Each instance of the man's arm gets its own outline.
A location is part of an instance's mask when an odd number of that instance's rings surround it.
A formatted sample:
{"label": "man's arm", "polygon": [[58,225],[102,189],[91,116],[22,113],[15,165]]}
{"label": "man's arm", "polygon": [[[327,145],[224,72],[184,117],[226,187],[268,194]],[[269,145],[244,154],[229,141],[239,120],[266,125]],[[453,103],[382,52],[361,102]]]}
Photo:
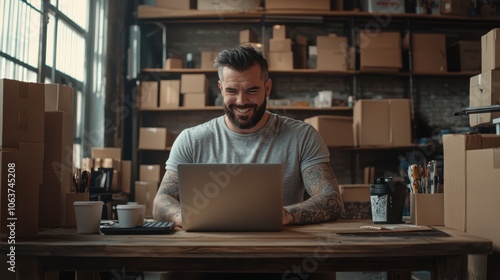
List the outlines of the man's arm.
{"label": "man's arm", "polygon": [[284,224],[308,224],[336,220],[342,215],[343,209],[343,203],[336,179],[329,163],[319,163],[305,169],[302,173],[303,180],[306,190],[311,196],[309,199],[301,203],[284,207]]}
{"label": "man's arm", "polygon": [[182,221],[181,214],[181,210],[179,201],[179,197],[178,176],[176,172],[167,169],[154,200],[153,205],[153,216],[155,220],[160,221],[173,221],[177,226],[181,226]]}

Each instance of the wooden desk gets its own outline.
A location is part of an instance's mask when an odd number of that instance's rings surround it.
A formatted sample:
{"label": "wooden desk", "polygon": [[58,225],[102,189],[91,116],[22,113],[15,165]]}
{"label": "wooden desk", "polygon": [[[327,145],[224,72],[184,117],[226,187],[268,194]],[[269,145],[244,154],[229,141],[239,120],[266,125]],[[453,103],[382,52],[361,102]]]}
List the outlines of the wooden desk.
{"label": "wooden desk", "polygon": [[[346,233],[352,231],[359,231],[360,226],[371,221],[342,221],[304,226],[285,227],[282,232],[254,233],[191,233],[178,230],[168,235],[130,236],[108,236],[96,234],[90,235],[77,234],[75,229],[55,229],[42,232],[30,238],[15,241],[16,260],[26,260],[33,265],[31,271],[17,267],[20,274],[36,272],[37,277],[45,271],[64,270],[150,271],[221,271],[232,272],[241,271],[287,273],[292,270],[306,272],[355,271],[424,270],[433,271],[433,279],[467,279],[468,255],[486,255],[492,253],[492,242],[442,227],[435,231],[405,233],[383,232]],[[4,242],[0,246],[1,255],[5,256],[10,246]],[[34,279],[32,274],[26,277],[22,275],[19,279]]]}

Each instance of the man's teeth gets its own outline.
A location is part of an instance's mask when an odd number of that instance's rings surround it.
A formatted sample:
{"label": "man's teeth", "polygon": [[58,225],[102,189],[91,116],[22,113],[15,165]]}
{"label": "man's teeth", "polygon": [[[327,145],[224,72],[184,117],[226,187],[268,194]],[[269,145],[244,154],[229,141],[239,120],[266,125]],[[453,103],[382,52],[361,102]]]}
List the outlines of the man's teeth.
{"label": "man's teeth", "polygon": [[245,113],[249,111],[251,108],[247,107],[248,108],[235,108],[236,110],[237,111],[241,113]]}

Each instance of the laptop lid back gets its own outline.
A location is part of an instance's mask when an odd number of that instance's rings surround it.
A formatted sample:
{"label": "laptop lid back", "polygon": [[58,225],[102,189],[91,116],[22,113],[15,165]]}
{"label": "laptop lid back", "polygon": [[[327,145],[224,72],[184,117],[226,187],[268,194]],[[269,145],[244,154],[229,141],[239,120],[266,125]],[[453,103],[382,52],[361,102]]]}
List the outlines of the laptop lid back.
{"label": "laptop lid back", "polygon": [[187,231],[280,231],[282,227],[283,189],[283,164],[178,164],[179,188],[183,229]]}

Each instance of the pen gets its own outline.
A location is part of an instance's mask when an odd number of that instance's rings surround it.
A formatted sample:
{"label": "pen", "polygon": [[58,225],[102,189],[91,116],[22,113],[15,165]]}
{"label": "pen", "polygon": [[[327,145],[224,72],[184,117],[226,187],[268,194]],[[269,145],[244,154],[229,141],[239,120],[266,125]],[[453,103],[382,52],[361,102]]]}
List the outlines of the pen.
{"label": "pen", "polygon": [[432,160],[427,164],[427,168],[429,172],[429,177],[430,183],[429,181],[430,189],[430,193],[434,194],[435,193],[437,192],[438,184],[437,164],[437,161],[433,160]]}
{"label": "pen", "polygon": [[419,179],[418,181],[419,175],[419,167],[417,164],[413,164],[409,166],[408,171],[408,175],[412,189],[413,193],[418,193],[419,189]]}

